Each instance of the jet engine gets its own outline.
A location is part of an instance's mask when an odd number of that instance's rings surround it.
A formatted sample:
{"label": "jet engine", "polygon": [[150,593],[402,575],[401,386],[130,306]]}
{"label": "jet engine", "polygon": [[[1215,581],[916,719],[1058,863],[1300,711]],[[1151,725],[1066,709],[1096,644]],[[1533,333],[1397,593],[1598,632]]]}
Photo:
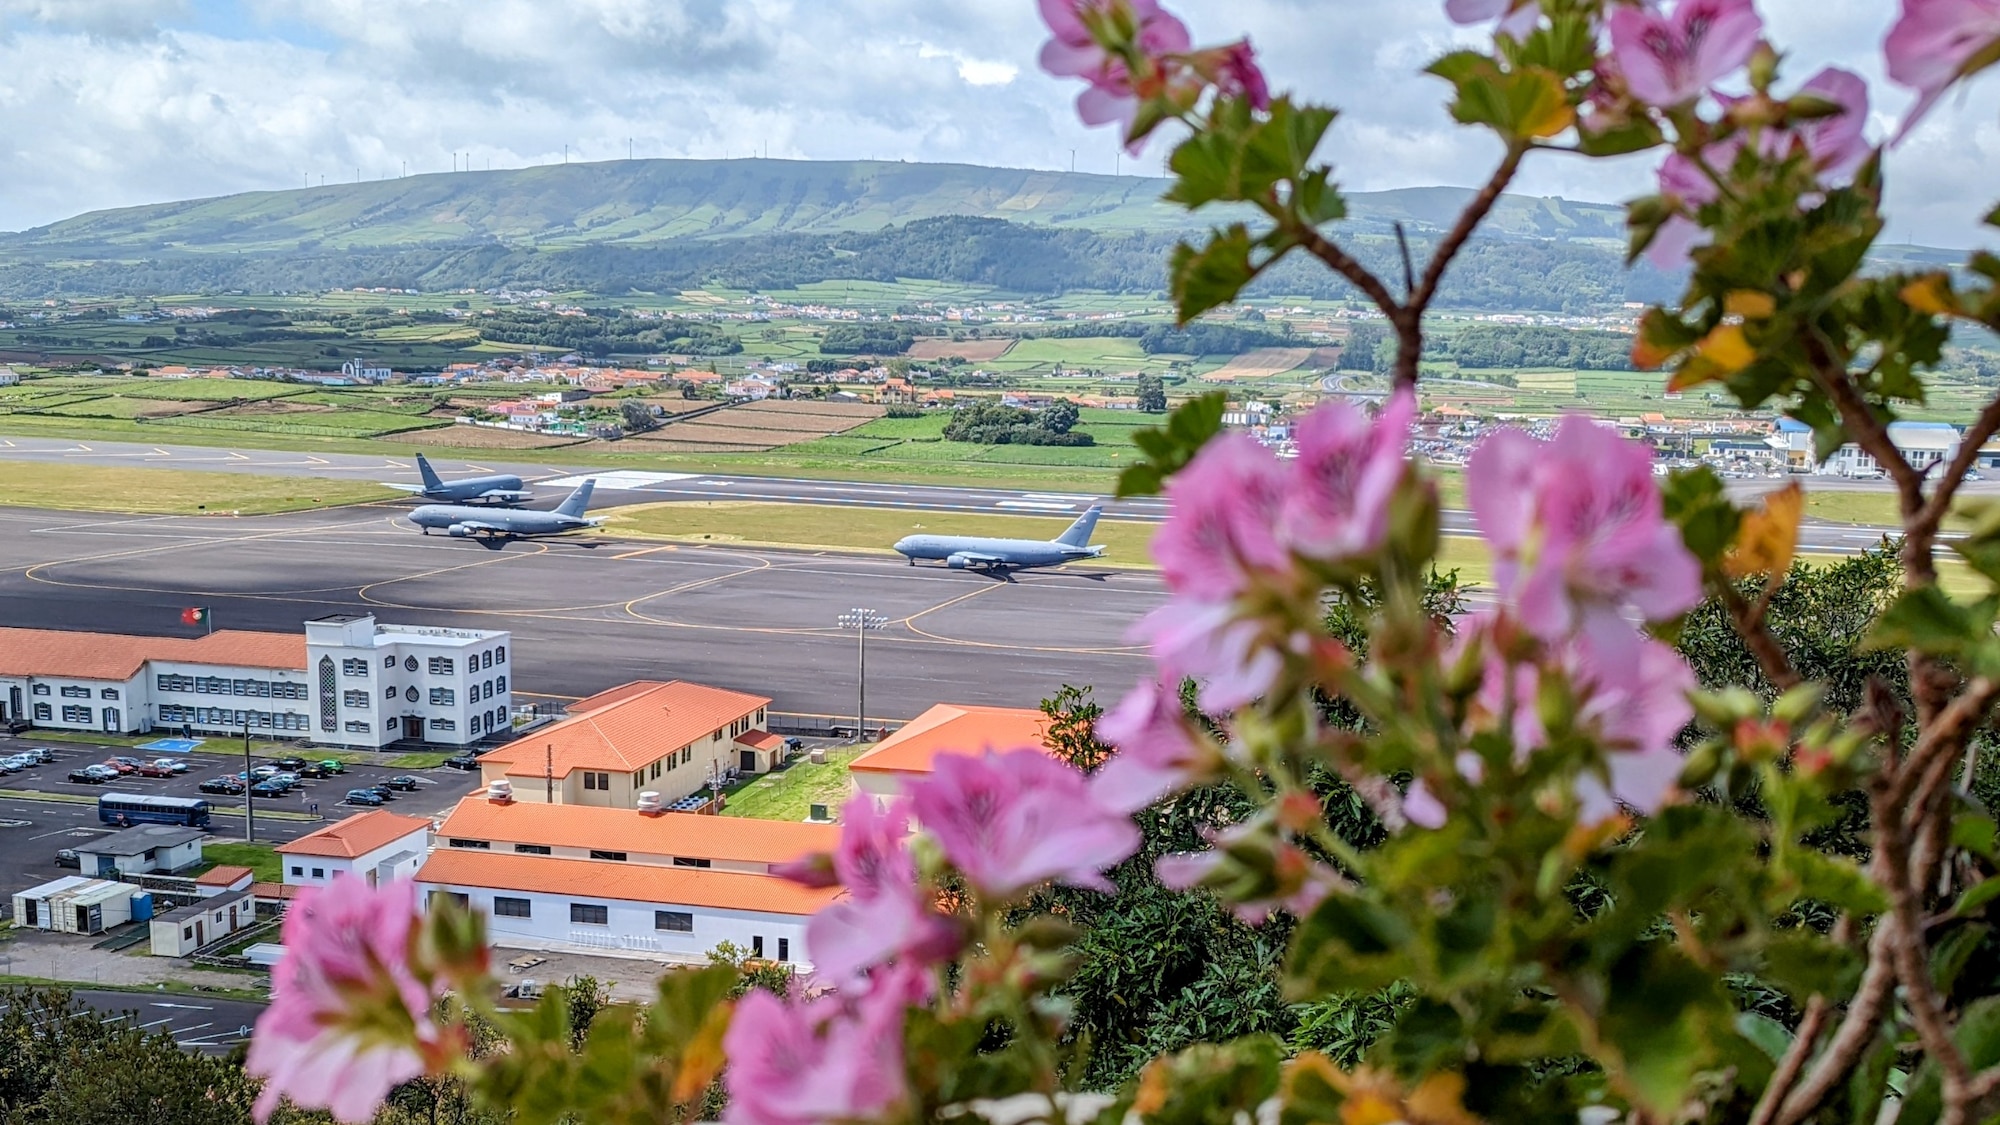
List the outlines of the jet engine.
{"label": "jet engine", "polygon": [[959,569],[976,568],[977,562],[970,556],[963,553],[955,553],[947,557],[946,562],[947,567],[953,569]]}
{"label": "jet engine", "polygon": [[473,529],[465,524],[459,523],[455,523],[446,528],[449,535],[455,537],[465,537],[473,535]]}

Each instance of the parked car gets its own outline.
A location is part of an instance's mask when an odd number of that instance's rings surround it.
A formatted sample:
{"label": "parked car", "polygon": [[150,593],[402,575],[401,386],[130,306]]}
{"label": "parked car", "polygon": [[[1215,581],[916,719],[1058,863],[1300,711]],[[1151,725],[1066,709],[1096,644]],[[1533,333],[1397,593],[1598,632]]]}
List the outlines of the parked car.
{"label": "parked car", "polygon": [[135,770],[141,765],[144,764],[143,760],[130,756],[115,756],[108,761],[113,764],[123,765]]}
{"label": "parked car", "polygon": [[400,791],[415,791],[420,787],[421,783],[417,777],[410,775],[395,775],[385,780],[381,785],[391,790]]}
{"label": "parked car", "polygon": [[26,767],[26,763],[18,758],[0,758],[0,774],[10,774],[19,772]]}
{"label": "parked car", "polygon": [[153,762],[141,764],[134,772],[139,776],[153,778],[170,778],[176,775],[170,767]]}
{"label": "parked car", "polygon": [[348,791],[344,799],[345,803],[352,805],[377,806],[384,804],[384,798],[373,789],[355,789]]}
{"label": "parked car", "polygon": [[35,747],[23,752],[25,756],[29,756],[38,764],[46,764],[54,760],[55,756],[54,750],[44,747]]}
{"label": "parked car", "polygon": [[67,776],[69,781],[87,784],[101,784],[121,776],[118,771],[108,766],[97,764],[91,764],[71,770]]}
{"label": "parked car", "polygon": [[274,798],[284,796],[288,791],[288,787],[274,779],[269,779],[258,782],[249,789],[253,796],[260,798]]}
{"label": "parked car", "polygon": [[199,785],[199,790],[204,793],[231,795],[241,795],[245,788],[241,782],[234,778],[225,776],[211,779],[203,782]]}
{"label": "parked car", "polygon": [[183,760],[170,758],[161,758],[153,760],[152,765],[164,767],[175,774],[182,774],[188,772],[190,768],[189,763]]}
{"label": "parked car", "polygon": [[284,771],[296,772],[308,763],[305,759],[294,756],[274,759],[274,764]]}
{"label": "parked car", "polygon": [[53,864],[60,868],[80,869],[81,865],[79,855],[72,849],[65,848],[57,850]]}
{"label": "parked car", "polygon": [[249,778],[259,781],[267,780],[275,776],[281,771],[276,765],[264,764],[255,767],[248,771]]}
{"label": "parked car", "polygon": [[325,769],[319,762],[309,762],[297,770],[298,776],[309,779],[321,779],[331,776],[331,772]]}
{"label": "parked car", "polygon": [[281,784],[288,790],[299,786],[302,782],[301,775],[288,771],[282,771],[273,775],[269,780]]}
{"label": "parked car", "polygon": [[396,799],[396,790],[385,783],[377,783],[366,788],[375,793],[385,801]]}
{"label": "parked car", "polygon": [[345,773],[345,764],[335,759],[324,759],[317,764],[330,775],[335,775]]}
{"label": "parked car", "polygon": [[443,765],[460,770],[476,770],[480,768],[476,756],[470,753],[460,753],[444,760]]}
{"label": "parked car", "polygon": [[121,776],[130,774],[136,771],[137,762],[129,763],[125,759],[111,758],[100,764],[105,768],[111,770],[116,774]]}

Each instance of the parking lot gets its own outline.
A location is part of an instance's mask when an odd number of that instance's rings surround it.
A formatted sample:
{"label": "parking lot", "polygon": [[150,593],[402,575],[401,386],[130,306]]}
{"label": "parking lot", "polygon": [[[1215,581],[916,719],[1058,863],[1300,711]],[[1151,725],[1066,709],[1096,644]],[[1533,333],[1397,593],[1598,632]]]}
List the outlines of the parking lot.
{"label": "parking lot", "polygon": [[[0,758],[39,746],[55,752],[51,762],[0,778],[0,788],[16,795],[0,797],[0,876],[12,889],[32,884],[20,881],[31,874],[47,878],[62,873],[52,865],[55,850],[112,830],[98,821],[94,798],[109,793],[197,797],[210,801],[215,811],[210,830],[219,839],[242,839],[244,797],[200,793],[201,782],[244,770],[241,753],[203,753],[231,745],[212,741],[187,754],[167,755],[120,746],[96,746],[69,742],[38,741],[31,731],[18,738],[0,737]],[[369,764],[347,764],[344,772],[324,779],[305,779],[285,796],[255,799],[257,841],[278,842],[293,839],[327,821],[367,810],[342,803],[348,790],[375,785],[405,774],[417,780],[415,791],[395,793],[382,807],[405,814],[437,816],[477,787],[477,774],[448,768],[408,769]],[[152,778],[129,774],[101,784],[73,782],[66,777],[73,770],[120,754],[146,760],[174,755],[190,763],[188,772],[169,778]],[[27,799],[29,792],[87,799],[76,802]],[[253,765],[273,760],[269,756],[252,756]],[[283,817],[263,817],[266,812],[283,812]],[[303,750],[297,756],[314,758]]]}

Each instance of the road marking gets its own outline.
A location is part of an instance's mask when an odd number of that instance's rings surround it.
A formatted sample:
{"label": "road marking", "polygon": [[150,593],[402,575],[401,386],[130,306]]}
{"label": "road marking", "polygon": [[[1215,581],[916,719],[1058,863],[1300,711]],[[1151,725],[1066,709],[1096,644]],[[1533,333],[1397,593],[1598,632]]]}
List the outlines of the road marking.
{"label": "road marking", "polygon": [[1022,499],[1039,500],[1076,502],[1095,501],[1097,497],[1069,494],[1021,493]]}
{"label": "road marking", "polygon": [[635,558],[659,552],[669,552],[678,551],[678,546],[668,545],[631,551],[611,556],[615,560]]}
{"label": "road marking", "polygon": [[161,1001],[163,1002],[153,1002],[148,1006],[165,1009],[191,1010],[198,1011],[213,1011],[215,1006],[183,1004]]}
{"label": "road marking", "polygon": [[657,472],[633,470],[613,470],[600,473],[575,475],[535,482],[553,487],[575,488],[590,480],[595,480],[598,487],[617,490],[642,490],[658,484],[691,480],[696,474]]}
{"label": "road marking", "polygon": [[1001,500],[994,503],[993,507],[1007,509],[1021,509],[1037,511],[1053,511],[1064,512],[1073,511],[1077,505],[1071,503],[1063,503],[1029,500]]}

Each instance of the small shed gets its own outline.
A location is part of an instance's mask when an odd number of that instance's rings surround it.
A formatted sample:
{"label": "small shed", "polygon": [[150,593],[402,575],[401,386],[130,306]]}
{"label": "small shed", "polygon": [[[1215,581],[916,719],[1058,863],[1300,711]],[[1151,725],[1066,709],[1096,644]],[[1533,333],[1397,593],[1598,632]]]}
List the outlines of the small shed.
{"label": "small shed", "polygon": [[143,824],[74,846],[85,875],[111,876],[118,874],[175,873],[201,864],[204,835],[200,830],[173,825]]}
{"label": "small shed", "polygon": [[247,877],[241,887],[204,898],[196,903],[159,914],[152,919],[150,927],[151,952],[158,956],[183,957],[253,925],[257,919],[255,899]]}
{"label": "small shed", "polygon": [[144,915],[150,912],[150,896],[134,885],[82,876],[66,876],[13,895],[14,918],[19,926],[79,934],[95,934],[132,920],[136,913]]}
{"label": "small shed", "polygon": [[232,865],[217,865],[195,878],[196,889],[199,896],[205,899],[240,891],[248,893],[253,886],[254,872],[251,867]]}

